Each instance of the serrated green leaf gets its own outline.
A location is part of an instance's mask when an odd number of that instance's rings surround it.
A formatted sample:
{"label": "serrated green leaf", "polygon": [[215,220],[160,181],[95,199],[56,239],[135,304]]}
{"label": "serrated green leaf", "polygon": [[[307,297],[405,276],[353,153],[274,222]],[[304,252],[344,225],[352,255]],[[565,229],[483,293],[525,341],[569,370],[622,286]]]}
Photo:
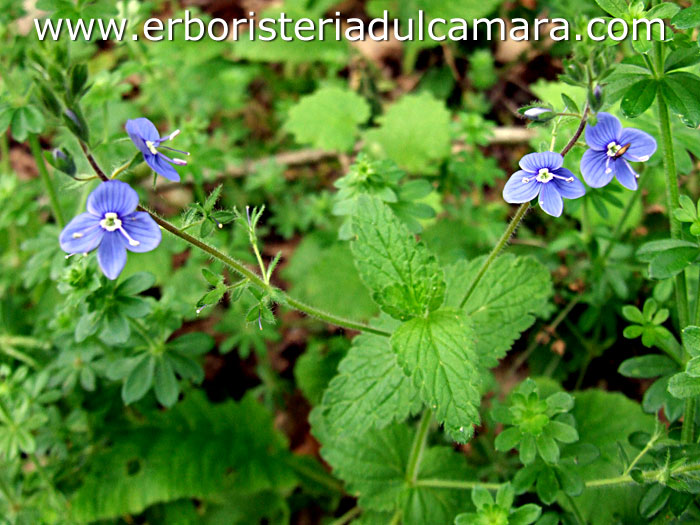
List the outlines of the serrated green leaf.
{"label": "serrated green leaf", "polygon": [[456,441],[464,442],[470,438],[473,432],[473,426],[479,422],[480,388],[481,380],[478,365],[478,358],[474,349],[474,333],[469,320],[461,312],[451,309],[443,309],[429,314],[427,317],[415,318],[402,324],[391,337],[392,346],[404,371],[412,377],[415,386],[420,390],[422,398],[435,412],[435,416],[445,427],[446,432]]}
{"label": "serrated green leaf", "polygon": [[440,162],[450,154],[450,115],[443,103],[425,93],[418,95],[406,95],[388,109],[385,115],[379,118],[381,127],[366,132],[365,139],[369,150],[377,149],[393,160],[402,168],[413,173],[434,174]]}
{"label": "serrated green leaf", "polygon": [[[469,505],[469,492],[441,488],[423,487],[418,484],[412,485],[407,477],[408,461],[416,429],[404,424],[394,424],[383,429],[364,432],[360,428],[356,435],[332,439],[324,434],[324,424],[319,412],[315,410],[311,417],[314,432],[323,444],[321,454],[332,467],[335,474],[345,481],[349,492],[359,497],[359,504],[363,509],[392,513],[399,509],[402,513],[402,525],[423,525],[427,523],[451,523],[458,511]],[[470,472],[464,459],[448,447],[431,447],[424,450],[416,475],[416,480],[437,478],[450,480],[469,479]]]}
{"label": "serrated green leaf", "polygon": [[675,398],[684,399],[700,395],[700,378],[692,376],[684,372],[681,372],[671,377],[668,384],[668,390]]}
{"label": "serrated green leaf", "polygon": [[116,519],[129,514],[136,515],[155,503],[194,498],[202,500],[220,501],[233,492],[248,495],[270,489],[280,490],[294,485],[295,477],[288,463],[289,454],[283,436],[274,430],[271,414],[249,395],[239,402],[210,403],[202,392],[194,392],[170,411],[146,413],[143,423],[130,425],[111,437],[109,447],[88,458],[82,470],[80,485],[71,498],[71,524]]}
{"label": "serrated green leaf", "polygon": [[[332,379],[323,397],[321,408],[328,423],[334,432],[343,435],[357,432],[358,428],[367,429],[376,428],[380,429],[395,421],[402,421],[422,407],[419,392],[397,363],[397,356],[392,350],[389,338],[368,334],[363,334],[356,337],[348,354],[340,363],[337,376]],[[381,326],[394,328],[396,323],[385,323]]]}
{"label": "serrated green leaf", "polygon": [[295,136],[296,142],[303,144],[308,144],[324,150],[346,152],[351,151],[355,144],[357,138],[358,126],[366,122],[370,115],[369,104],[358,94],[345,88],[333,87],[326,87],[318,90],[311,95],[304,97],[294,106],[290,109],[285,128]]}
{"label": "serrated green leaf", "polygon": [[436,259],[422,243],[416,241],[406,227],[392,212],[390,208],[376,198],[362,195],[358,198],[356,214],[353,218],[353,230],[357,237],[351,244],[354,259],[362,280],[371,290],[375,301],[382,309],[393,317],[402,320],[417,316],[421,316],[440,307],[443,301],[445,290],[445,284],[442,271]]}
{"label": "serrated green leaf", "polygon": [[[495,260],[486,272],[465,305],[464,310],[472,320],[476,335],[476,348],[482,367],[494,367],[510,348],[519,335],[534,323],[536,315],[544,310],[553,292],[549,271],[540,263],[530,257],[517,257],[507,253]],[[447,306],[458,307],[464,295],[481,267],[483,257],[469,261],[459,261],[446,269],[447,293],[445,302]]]}
{"label": "serrated green leaf", "polygon": [[691,73],[683,72],[674,72],[664,76],[659,85],[660,93],[664,98],[668,105],[671,111],[678,115],[687,126],[695,128],[700,124],[700,77]]}

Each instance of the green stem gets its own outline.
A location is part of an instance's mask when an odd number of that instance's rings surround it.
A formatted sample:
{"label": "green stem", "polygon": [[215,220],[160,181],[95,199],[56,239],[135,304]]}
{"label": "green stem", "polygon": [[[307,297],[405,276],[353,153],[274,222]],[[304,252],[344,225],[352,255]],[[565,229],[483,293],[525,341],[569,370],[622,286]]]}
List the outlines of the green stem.
{"label": "green stem", "polygon": [[572,509],[574,515],[579,525],[586,525],[586,521],[581,513],[581,512],[572,496],[565,494],[566,497]]}
{"label": "green stem", "polygon": [[6,133],[2,133],[2,137],[0,137],[0,157],[2,161],[1,166],[3,172],[8,173],[11,171],[11,165],[9,155],[9,139],[8,132],[4,132]]}
{"label": "green stem", "polygon": [[141,152],[137,152],[131,159],[113,171],[110,177],[111,179],[115,179],[116,178],[122,173],[127,170],[132,163],[139,157],[141,156]]}
{"label": "green stem", "polygon": [[[248,268],[241,262],[220,251],[214,247],[180,229],[151,210],[139,205],[138,209],[149,214],[158,225],[166,231],[215,258],[234,271],[250,281],[254,285],[269,292],[277,302],[289,306],[320,320],[343,328],[389,337],[392,333],[358,322],[352,321],[318,309],[292,297],[280,290],[267,283],[264,279]],[[85,144],[81,144],[85,155],[94,170],[103,181],[110,180],[99,166]]]}
{"label": "green stem", "polygon": [[420,464],[428,436],[428,432],[432,418],[432,411],[429,409],[425,409],[421,417],[408,459],[406,474],[406,479],[412,486],[416,486]]}
{"label": "green stem", "polygon": [[44,160],[43,154],[39,143],[38,138],[35,134],[31,134],[28,139],[31,151],[34,158],[41,178],[47,192],[54,217],[58,225],[62,228],[65,224],[64,218],[61,210],[56,192],[51,178],[47,170]]}
{"label": "green stem", "polygon": [[351,522],[351,521],[362,513],[362,509],[358,506],[351,509],[339,518],[330,523],[329,525],[345,525]]}
{"label": "green stem", "polygon": [[[661,136],[666,184],[666,193],[671,235],[672,239],[680,239],[682,235],[682,225],[680,221],[675,215],[675,210],[679,208],[679,186],[671,128],[668,108],[663,97],[659,95],[657,99],[657,111]],[[680,330],[684,329],[689,324],[689,313],[685,270],[675,276],[675,292]],[[695,420],[696,398],[686,398],[681,435],[682,442],[689,443],[693,441]],[[664,48],[660,42],[656,42],[654,48],[656,60],[656,78],[663,78]]]}
{"label": "green stem", "polygon": [[639,198],[640,198],[642,190],[649,177],[641,177],[639,184],[638,189],[630,198],[624,209],[621,217],[605,250],[601,256],[600,261],[604,263],[611,253],[615,245],[620,239],[620,238],[624,224],[627,220],[632,209]]}
{"label": "green stem", "polygon": [[485,273],[512,236],[529,208],[530,202],[521,204],[501,237],[496,245],[485,260],[464,296],[459,307],[462,309]]}
{"label": "green stem", "polygon": [[489,490],[496,491],[504,484],[498,483],[492,483],[476,481],[448,480],[438,479],[423,479],[416,482],[416,486],[430,488],[438,488],[464,490],[471,490],[475,488],[483,488]]}

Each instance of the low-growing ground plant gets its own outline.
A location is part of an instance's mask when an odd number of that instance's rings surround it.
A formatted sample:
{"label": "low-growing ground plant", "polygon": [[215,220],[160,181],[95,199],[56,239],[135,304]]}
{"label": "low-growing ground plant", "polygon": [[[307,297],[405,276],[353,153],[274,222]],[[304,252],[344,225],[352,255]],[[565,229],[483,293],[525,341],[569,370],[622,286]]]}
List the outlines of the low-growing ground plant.
{"label": "low-growing ground plant", "polygon": [[[700,108],[700,10],[697,5],[619,0],[522,2],[416,2],[428,18],[558,15],[580,30],[594,17],[626,21],[663,19],[666,31],[649,40],[581,38],[563,42],[528,42],[522,54],[491,41],[351,45],[347,41],[277,42],[186,40],[178,26],[172,41],[144,42],[138,28],[149,17],[240,17],[249,4],[222,7],[217,3],[43,0],[35,4],[0,0],[0,241],[0,524],[141,523],[162,524],[528,524],[699,523],[700,461],[697,400],[700,395],[700,213],[698,175]],[[129,18],[128,36],[118,42],[90,39],[40,41],[26,21]],[[375,0],[344,7],[366,19],[388,11],[405,24],[415,6]],[[283,6],[298,19],[335,12],[335,2],[288,2]],[[281,7],[262,2],[263,13],[279,13]]]}

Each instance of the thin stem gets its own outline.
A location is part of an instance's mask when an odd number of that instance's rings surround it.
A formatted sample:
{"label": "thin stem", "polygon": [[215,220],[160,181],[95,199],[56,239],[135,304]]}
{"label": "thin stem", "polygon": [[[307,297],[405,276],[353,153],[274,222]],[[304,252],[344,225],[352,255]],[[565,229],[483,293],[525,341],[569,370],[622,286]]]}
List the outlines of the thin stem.
{"label": "thin stem", "polygon": [[[662,96],[657,96],[657,111],[661,135],[666,183],[667,204],[670,223],[671,238],[680,239],[682,235],[682,225],[680,221],[675,215],[675,210],[679,208],[679,186],[675,160],[675,156],[668,108]],[[680,330],[684,329],[689,324],[689,313],[685,270],[675,276],[675,292]],[[686,398],[681,435],[681,441],[685,443],[693,442],[695,421],[696,397]],[[654,47],[656,62],[656,78],[661,78],[663,74],[664,56],[664,49],[660,42],[655,42]]]}
{"label": "thin stem", "polygon": [[601,262],[606,262],[617,241],[619,241],[624,224],[627,220],[632,209],[639,198],[640,198],[642,190],[649,177],[644,177],[640,179],[638,189],[631,197],[625,207],[622,215],[605,250],[601,256]]}
{"label": "thin stem", "polygon": [[432,411],[429,409],[425,409],[421,417],[408,459],[406,474],[406,479],[411,485],[416,486],[420,464],[428,436],[428,432],[432,418]]}
{"label": "thin stem", "polygon": [[[158,225],[166,231],[208,254],[242,276],[261,289],[269,291],[278,303],[284,304],[325,322],[344,328],[387,337],[391,336],[390,332],[371,327],[363,323],[352,321],[323,311],[291,297],[284,292],[266,283],[264,279],[248,268],[241,262],[220,251],[214,247],[180,229],[165,219],[140,204],[137,210],[147,212]],[[80,143],[85,155],[97,175],[104,181],[110,180],[106,175],[87,148],[85,144]]]}
{"label": "thin stem", "polygon": [[39,173],[48,195],[53,215],[59,227],[63,228],[65,221],[60,206],[54,185],[45,165],[42,151],[36,134],[31,134],[28,140],[31,151],[36,163]]}
{"label": "thin stem", "polygon": [[476,481],[449,480],[437,479],[423,479],[416,482],[416,487],[437,488],[464,490],[471,490],[475,488],[483,488],[489,490],[496,491],[504,484],[498,483],[492,483]]}
{"label": "thin stem", "polygon": [[572,509],[574,515],[577,521],[581,525],[586,525],[586,521],[581,513],[581,512],[572,496],[571,495],[564,493]]}
{"label": "thin stem", "polygon": [[561,155],[564,156],[573,148],[582,134],[585,128],[589,111],[589,107],[587,103],[586,105],[578,127],[575,133],[567,144],[561,152]]}
{"label": "thin stem", "polygon": [[2,133],[2,137],[0,137],[0,157],[2,161],[0,165],[2,167],[2,171],[8,173],[11,171],[11,166],[9,154],[9,137],[8,132],[4,132],[6,133]]}
{"label": "thin stem", "polygon": [[362,513],[362,509],[358,506],[355,506],[339,518],[331,522],[329,525],[345,525],[351,522],[351,521]]}
{"label": "thin stem", "polygon": [[137,152],[131,159],[113,171],[110,177],[111,179],[115,179],[116,178],[122,173],[128,169],[130,165],[134,162],[134,160],[140,156],[141,156],[141,152]]}
{"label": "thin stem", "polygon": [[514,233],[530,206],[529,202],[521,204],[498,242],[482,265],[460,303],[460,309],[463,308],[483,276]]}

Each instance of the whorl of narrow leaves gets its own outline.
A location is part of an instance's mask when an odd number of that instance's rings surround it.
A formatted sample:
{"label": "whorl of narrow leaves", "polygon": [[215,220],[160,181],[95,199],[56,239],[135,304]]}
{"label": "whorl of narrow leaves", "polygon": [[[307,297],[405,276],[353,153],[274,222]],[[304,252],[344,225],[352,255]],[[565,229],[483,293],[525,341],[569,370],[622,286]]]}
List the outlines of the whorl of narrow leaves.
{"label": "whorl of narrow leaves", "polygon": [[477,355],[475,351],[474,333],[469,320],[461,312],[451,309],[445,309],[430,313],[427,317],[415,318],[401,325],[392,337],[392,345],[405,372],[411,376],[415,385],[420,391],[422,399],[434,410],[436,418],[444,425],[446,431],[452,439],[458,442],[466,442],[473,433],[473,426],[480,421],[478,410],[480,402],[480,378]]}
{"label": "whorl of narrow leaves", "polygon": [[421,316],[440,307],[443,302],[445,291],[443,272],[436,259],[422,243],[416,241],[405,225],[398,220],[389,207],[376,198],[362,195],[358,198],[357,213],[353,219],[353,230],[356,235],[356,240],[352,242],[351,246],[356,265],[362,280],[371,290],[373,298],[382,309],[396,319],[403,320]]}

